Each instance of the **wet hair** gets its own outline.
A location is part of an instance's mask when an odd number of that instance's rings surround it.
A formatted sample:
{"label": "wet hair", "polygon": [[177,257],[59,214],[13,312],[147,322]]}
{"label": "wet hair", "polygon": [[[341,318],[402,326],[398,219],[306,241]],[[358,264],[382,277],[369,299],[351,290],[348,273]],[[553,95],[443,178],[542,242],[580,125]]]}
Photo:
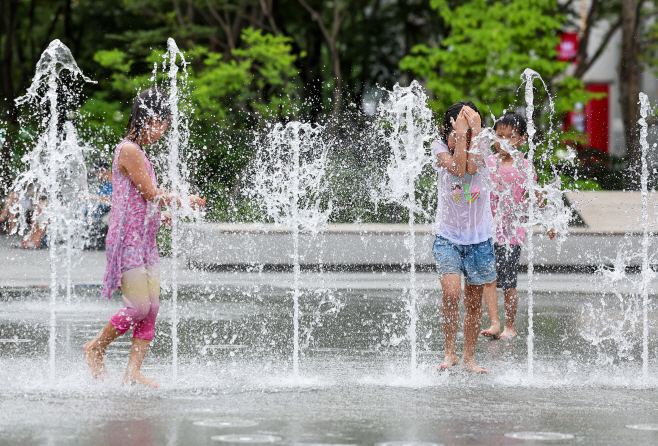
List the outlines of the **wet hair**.
{"label": "wet hair", "polygon": [[453,129],[451,121],[451,117],[456,120],[463,107],[467,106],[474,110],[482,119],[482,116],[477,107],[470,101],[459,101],[448,108],[445,114],[443,119],[442,130],[442,140],[447,144],[448,135],[452,133]]}
{"label": "wet hair", "polygon": [[157,88],[152,88],[141,93],[137,96],[134,102],[124,138],[134,142],[143,136],[144,127],[152,118],[157,116],[157,120],[161,122],[169,120],[171,113],[168,96],[164,90]]}
{"label": "wet hair", "polygon": [[499,127],[506,127],[514,129],[519,135],[519,137],[523,137],[527,135],[527,124],[525,118],[521,114],[514,112],[505,112],[504,114],[497,118],[494,127],[494,131]]}

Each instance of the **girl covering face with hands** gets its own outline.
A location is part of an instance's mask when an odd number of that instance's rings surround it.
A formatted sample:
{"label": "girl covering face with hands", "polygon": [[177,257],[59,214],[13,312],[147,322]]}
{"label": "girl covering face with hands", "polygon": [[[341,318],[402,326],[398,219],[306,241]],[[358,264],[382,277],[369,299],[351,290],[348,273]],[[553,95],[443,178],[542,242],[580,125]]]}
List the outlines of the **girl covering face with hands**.
{"label": "girl covering face with hands", "polygon": [[456,338],[459,320],[459,302],[461,295],[461,274],[465,277],[464,303],[466,310],[463,326],[464,344],[461,368],[470,372],[487,373],[484,369],[475,364],[473,357],[481,325],[483,286],[495,280],[496,274],[494,251],[492,238],[490,197],[488,172],[485,161],[489,153],[489,139],[481,136],[481,115],[472,102],[458,102],[450,107],[445,114],[442,127],[442,139],[431,144],[434,168],[438,171],[438,199],[433,252],[437,270],[441,277],[442,293],[442,323],[445,340],[445,358],[438,370],[447,370],[460,363],[456,348]]}

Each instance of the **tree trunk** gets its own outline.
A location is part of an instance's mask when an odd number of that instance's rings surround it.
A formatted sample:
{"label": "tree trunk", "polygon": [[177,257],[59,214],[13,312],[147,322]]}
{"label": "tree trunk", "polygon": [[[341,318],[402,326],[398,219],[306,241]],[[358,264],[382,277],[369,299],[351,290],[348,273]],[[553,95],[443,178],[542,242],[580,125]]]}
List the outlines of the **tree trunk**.
{"label": "tree trunk", "polygon": [[335,84],[333,98],[333,115],[336,116],[338,114],[342,100],[342,75],[340,65],[340,56],[338,52],[337,45],[338,37],[344,17],[344,12],[341,7],[342,3],[341,0],[333,0],[333,20],[331,34],[328,30],[322,20],[321,14],[317,11],[310,7],[308,3],[304,0],[298,0],[301,5],[309,12],[311,16],[317,23],[326,41],[328,47]]}
{"label": "tree trunk", "polygon": [[342,101],[342,77],[340,65],[340,57],[337,50],[335,40],[330,46],[330,53],[332,61],[332,69],[334,77],[335,85],[333,97],[333,114],[335,117],[339,113]]}
{"label": "tree trunk", "polygon": [[640,35],[639,34],[640,10],[643,0],[622,0],[622,42],[619,79],[620,85],[620,93],[624,131],[624,136],[628,160],[628,168],[626,188],[632,190],[636,190],[640,188],[641,156],[641,150],[639,142],[638,122],[639,116],[640,71],[639,52]]}

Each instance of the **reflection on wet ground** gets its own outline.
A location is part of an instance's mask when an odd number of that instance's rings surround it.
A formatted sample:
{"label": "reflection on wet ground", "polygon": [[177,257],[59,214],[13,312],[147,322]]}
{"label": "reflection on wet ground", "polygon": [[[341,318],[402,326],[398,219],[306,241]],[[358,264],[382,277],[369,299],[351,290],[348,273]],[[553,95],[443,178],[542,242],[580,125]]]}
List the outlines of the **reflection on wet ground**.
{"label": "reflection on wet ground", "polygon": [[[403,290],[309,290],[302,297],[300,378],[292,378],[292,308],[290,296],[284,289],[271,287],[185,287],[181,293],[179,336],[179,377],[175,383],[171,378],[171,345],[168,297],[165,292],[154,343],[143,369],[145,375],[163,384],[156,391],[121,387],[119,380],[128,355],[130,338],[122,337],[107,350],[107,364],[113,379],[103,383],[94,382],[87,373],[81,348],[119,307],[119,300],[100,302],[97,287],[78,287],[72,305],[56,305],[56,382],[49,382],[49,322],[48,289],[2,289],[0,301],[0,445],[128,445],[258,443],[313,445],[384,444],[391,446],[430,444],[458,445],[568,444],[649,444],[658,440],[655,421],[658,417],[658,380],[655,373],[658,348],[651,342],[650,380],[641,380],[641,339],[616,295],[535,292],[535,374],[531,380],[526,373],[527,310],[522,302],[516,326],[521,336],[513,341],[480,341],[475,359],[491,372],[483,377],[457,372],[438,374],[435,368],[442,358],[443,343],[438,304],[440,291],[424,290],[419,304],[419,368],[412,374],[409,369],[408,314]],[[612,324],[624,339],[607,335]],[[655,339],[657,326],[651,325],[651,339]],[[627,305],[637,297],[623,296]],[[653,307],[649,319],[656,320]]]}

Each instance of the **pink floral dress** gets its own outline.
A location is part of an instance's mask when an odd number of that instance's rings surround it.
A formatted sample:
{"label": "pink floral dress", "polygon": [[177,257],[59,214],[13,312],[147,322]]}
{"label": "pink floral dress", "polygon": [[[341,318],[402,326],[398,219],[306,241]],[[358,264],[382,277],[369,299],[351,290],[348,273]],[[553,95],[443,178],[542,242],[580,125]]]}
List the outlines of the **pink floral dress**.
{"label": "pink floral dress", "polygon": [[[132,141],[124,140],[116,147],[112,167],[112,181],[113,189],[109,228],[106,240],[106,256],[107,260],[102,297],[109,299],[116,288],[120,288],[122,272],[145,265],[151,265],[159,263],[159,257],[156,238],[161,216],[160,205],[148,202],[143,198],[131,180],[121,174],[118,163],[120,153],[123,146]],[[157,187],[157,181],[153,167],[147,156],[141,148],[147,170],[153,184]]]}

